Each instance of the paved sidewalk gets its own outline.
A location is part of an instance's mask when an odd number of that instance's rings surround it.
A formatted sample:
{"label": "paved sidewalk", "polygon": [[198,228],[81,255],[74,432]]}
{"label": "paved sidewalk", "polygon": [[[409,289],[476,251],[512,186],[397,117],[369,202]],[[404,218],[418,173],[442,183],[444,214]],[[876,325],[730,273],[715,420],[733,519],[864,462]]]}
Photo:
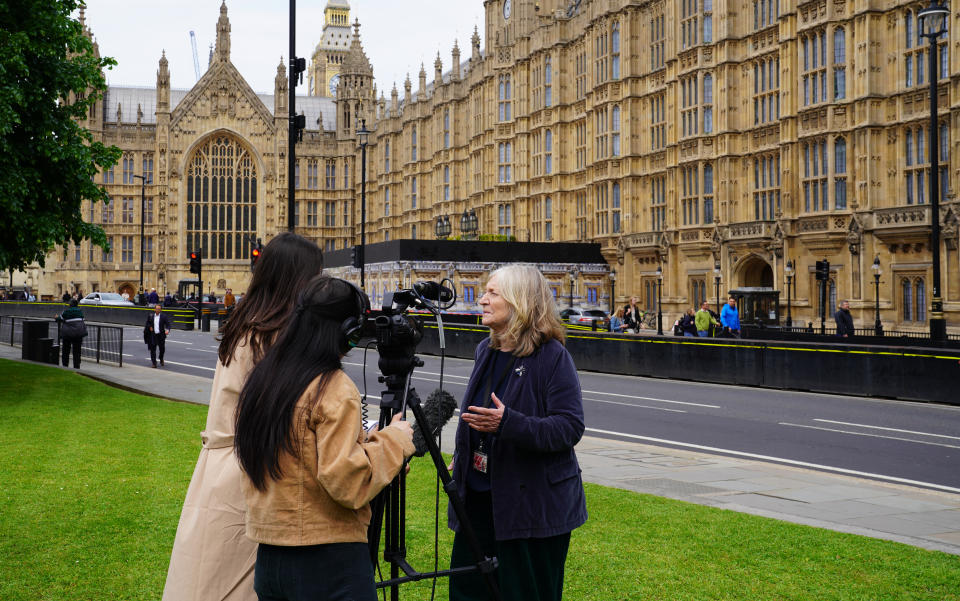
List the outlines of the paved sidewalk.
{"label": "paved sidewalk", "polygon": [[[960,494],[941,492],[770,463],[587,436],[578,445],[577,452],[586,480],[594,483],[844,532],[901,542],[919,547],[960,555]],[[123,388],[173,400],[204,404],[208,403],[212,379],[182,374],[162,369],[94,363],[84,360],[79,373]],[[455,424],[454,420],[443,430],[444,451],[451,451]],[[20,348],[0,344],[0,357],[20,360]]]}

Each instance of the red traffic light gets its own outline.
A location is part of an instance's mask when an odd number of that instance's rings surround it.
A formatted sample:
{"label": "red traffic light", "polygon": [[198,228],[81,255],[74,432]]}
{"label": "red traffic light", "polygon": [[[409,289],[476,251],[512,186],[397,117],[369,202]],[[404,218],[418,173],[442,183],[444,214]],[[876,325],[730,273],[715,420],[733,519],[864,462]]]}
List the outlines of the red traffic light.
{"label": "red traffic light", "polygon": [[190,254],[190,258],[191,260],[195,260],[199,257],[198,256],[196,252],[191,252]]}
{"label": "red traffic light", "polygon": [[260,251],[258,248],[254,248],[251,252],[253,258],[255,259],[259,257],[260,255]]}

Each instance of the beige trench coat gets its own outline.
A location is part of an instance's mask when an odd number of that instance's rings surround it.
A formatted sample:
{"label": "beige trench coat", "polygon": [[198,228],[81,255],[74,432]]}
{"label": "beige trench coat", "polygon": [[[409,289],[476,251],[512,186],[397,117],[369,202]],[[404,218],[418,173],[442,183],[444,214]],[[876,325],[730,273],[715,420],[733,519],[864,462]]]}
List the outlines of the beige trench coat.
{"label": "beige trench coat", "polygon": [[252,353],[246,344],[242,343],[237,348],[228,368],[218,361],[213,384],[205,431],[201,433],[203,445],[188,489],[176,535],[162,599],[166,601],[257,601],[253,586],[257,544],[245,537],[245,518],[246,508],[242,487],[243,475],[233,451],[234,431],[234,416],[240,390],[253,366]]}

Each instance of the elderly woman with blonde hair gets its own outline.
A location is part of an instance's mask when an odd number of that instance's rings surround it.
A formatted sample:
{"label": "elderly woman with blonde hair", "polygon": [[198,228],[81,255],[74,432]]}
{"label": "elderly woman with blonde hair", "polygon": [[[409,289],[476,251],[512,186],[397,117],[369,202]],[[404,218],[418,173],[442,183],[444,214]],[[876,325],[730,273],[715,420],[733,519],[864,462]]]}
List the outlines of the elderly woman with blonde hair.
{"label": "elderly woman with blonde hair", "polygon": [[[587,516],[584,491],[574,447],[585,432],[580,384],[572,358],[565,348],[565,332],[551,291],[542,273],[531,265],[509,265],[492,272],[479,303],[482,309],[482,323],[490,328],[490,337],[477,346],[473,371],[463,398],[453,461],[453,477],[463,494],[469,519],[480,540],[485,555],[498,557],[497,578],[503,598],[530,601],[561,600],[564,568],[572,530],[585,523]],[[487,599],[489,594],[479,574],[455,575],[450,580],[450,600]],[[476,562],[455,513],[448,511],[450,529],[455,530],[451,567],[467,566]]]}

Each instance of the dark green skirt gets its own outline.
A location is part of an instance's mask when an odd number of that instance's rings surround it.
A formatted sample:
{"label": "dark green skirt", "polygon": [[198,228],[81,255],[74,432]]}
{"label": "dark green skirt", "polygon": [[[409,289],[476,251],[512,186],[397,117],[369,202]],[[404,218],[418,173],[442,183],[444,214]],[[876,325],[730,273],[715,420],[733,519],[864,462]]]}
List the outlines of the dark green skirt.
{"label": "dark green skirt", "polygon": [[[465,502],[468,516],[486,556],[497,556],[499,565],[496,574],[503,601],[560,601],[562,597],[564,567],[570,540],[570,533],[544,538],[532,538],[495,541],[494,534],[491,493],[467,490]],[[451,576],[449,587],[449,601],[485,601],[492,599],[484,579],[478,572],[465,575]],[[476,559],[463,533],[456,533],[451,554],[451,568],[476,564]]]}

